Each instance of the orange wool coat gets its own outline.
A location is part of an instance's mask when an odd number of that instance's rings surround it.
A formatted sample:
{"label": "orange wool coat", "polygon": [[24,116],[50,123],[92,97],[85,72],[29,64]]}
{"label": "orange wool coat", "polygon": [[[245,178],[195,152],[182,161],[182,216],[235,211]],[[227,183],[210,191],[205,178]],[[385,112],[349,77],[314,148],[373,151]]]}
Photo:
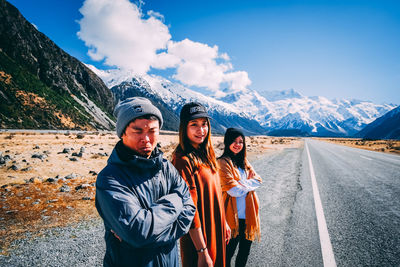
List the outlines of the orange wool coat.
{"label": "orange wool coat", "polygon": [[[239,185],[240,176],[237,167],[235,167],[231,159],[227,157],[218,159],[219,169],[219,173],[222,189],[227,223],[231,229],[231,238],[235,238],[239,232],[239,222],[237,209],[236,198],[229,195],[227,191],[236,186]],[[257,195],[255,191],[250,191],[246,197],[246,226],[245,233],[246,239],[254,241],[260,239],[260,228],[259,207],[259,203]],[[245,168],[248,178],[250,173],[255,174],[251,178],[257,179],[261,181],[261,179],[256,173],[250,163],[246,159]]]}
{"label": "orange wool coat", "polygon": [[[225,233],[226,229],[225,224],[225,216],[220,181],[218,176],[218,172],[214,173],[208,165],[202,165],[197,168],[193,167],[187,156],[183,156],[179,154],[175,154],[172,163],[187,183],[194,203],[197,209],[195,215],[191,228],[197,228],[201,227],[204,239],[205,240],[208,252],[216,267],[221,267],[225,266],[225,256],[226,252]],[[197,266],[197,253],[189,233],[180,239],[180,243],[182,263],[183,267],[187,267]]]}

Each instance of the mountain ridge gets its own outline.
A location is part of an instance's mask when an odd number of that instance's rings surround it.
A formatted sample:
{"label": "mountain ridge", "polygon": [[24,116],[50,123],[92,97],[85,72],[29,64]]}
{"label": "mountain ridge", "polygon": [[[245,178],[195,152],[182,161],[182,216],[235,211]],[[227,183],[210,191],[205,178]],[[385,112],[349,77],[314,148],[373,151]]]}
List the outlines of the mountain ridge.
{"label": "mountain ridge", "polygon": [[45,35],[37,30],[15,7],[5,0],[0,0],[0,51],[1,57],[0,68],[1,76],[8,79],[0,79],[0,102],[1,106],[0,115],[2,128],[37,128],[60,129],[112,129],[115,125],[111,113],[114,105],[111,93],[99,77],[82,63],[65,52]]}
{"label": "mountain ridge", "polygon": [[396,139],[400,140],[400,105],[384,115],[378,118],[364,128],[356,134],[356,137],[360,137],[366,139]]}

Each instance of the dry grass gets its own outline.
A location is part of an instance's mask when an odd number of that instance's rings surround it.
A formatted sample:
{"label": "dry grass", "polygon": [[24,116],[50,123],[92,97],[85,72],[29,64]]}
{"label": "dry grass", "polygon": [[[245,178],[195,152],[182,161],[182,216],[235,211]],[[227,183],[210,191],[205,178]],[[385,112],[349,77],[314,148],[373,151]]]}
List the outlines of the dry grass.
{"label": "dry grass", "polygon": [[[4,165],[0,165],[0,233],[2,237],[0,244],[1,253],[6,253],[11,241],[24,237],[27,232],[40,235],[41,229],[72,224],[80,220],[85,220],[99,216],[94,206],[96,176],[106,164],[108,157],[118,140],[117,136],[112,133],[90,132],[82,134],[71,133],[63,134],[27,132],[13,133],[0,132],[0,151],[3,156],[9,155],[11,159]],[[262,136],[247,137],[246,141],[249,158],[253,159],[261,154],[287,147],[299,146],[302,142],[296,138],[274,138]],[[160,135],[160,143],[166,158],[170,159],[172,153],[178,142],[178,137],[176,133],[164,132]],[[224,147],[222,136],[214,136],[213,142],[217,157],[221,155]],[[64,185],[69,187],[70,192],[60,192],[60,188]],[[78,154],[84,146],[84,151],[81,156],[72,156],[73,152]],[[43,159],[31,157],[35,154],[44,155]],[[69,153],[61,153],[65,148],[70,149]],[[48,182],[48,178],[55,178],[56,182]],[[11,169],[13,165],[19,166],[17,170]],[[73,174],[73,178],[65,179],[69,174]],[[84,189],[75,189],[84,184]],[[74,158],[78,161],[70,161]]]}
{"label": "dry grass", "polygon": [[[0,215],[3,219],[0,224],[0,234],[2,238],[0,241],[0,248],[6,249],[12,240],[22,237],[28,231],[34,234],[39,234],[41,230],[50,227],[61,226],[76,222],[83,219],[92,218],[97,215],[93,207],[94,203],[95,187],[90,187],[76,191],[75,187],[88,182],[88,180],[82,181],[80,178],[72,181],[52,184],[47,182],[42,182],[7,186],[1,190],[1,198],[5,200],[2,204],[2,209],[0,209]],[[58,191],[62,184],[68,184],[71,188],[71,193]],[[90,179],[94,182],[95,178]]]}
{"label": "dry grass", "polygon": [[352,147],[364,149],[374,151],[383,152],[387,153],[400,154],[400,140],[370,140],[346,138],[317,138],[317,139],[328,142],[344,145]]}

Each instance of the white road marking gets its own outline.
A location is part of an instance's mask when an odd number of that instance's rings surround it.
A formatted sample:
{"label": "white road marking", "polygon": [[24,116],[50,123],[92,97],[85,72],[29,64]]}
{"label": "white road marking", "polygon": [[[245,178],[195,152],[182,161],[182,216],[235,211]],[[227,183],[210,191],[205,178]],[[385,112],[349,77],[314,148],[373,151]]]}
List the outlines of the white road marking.
{"label": "white road marking", "polygon": [[368,160],[372,160],[373,159],[360,155],[360,157]]}
{"label": "white road marking", "polygon": [[314,198],[315,207],[318,226],[320,241],[323,261],[324,267],[336,267],[336,264],[332,246],[330,238],[328,231],[323,209],[316,180],[314,171],[307,143],[306,144],[306,149],[308,157],[311,178]]}

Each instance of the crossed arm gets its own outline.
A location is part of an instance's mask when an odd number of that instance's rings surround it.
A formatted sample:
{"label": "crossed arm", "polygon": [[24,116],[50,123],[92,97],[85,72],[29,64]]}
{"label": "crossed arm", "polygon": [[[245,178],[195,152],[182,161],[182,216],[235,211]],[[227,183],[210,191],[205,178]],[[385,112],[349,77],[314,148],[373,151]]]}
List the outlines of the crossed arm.
{"label": "crossed arm", "polygon": [[188,231],[195,211],[195,207],[192,201],[187,187],[185,182],[179,175],[171,177],[174,179],[170,192],[153,203],[150,207],[146,208],[142,205],[137,197],[130,189],[116,181],[113,177],[108,178],[107,187],[96,186],[96,205],[107,226],[121,239],[126,242],[135,247],[158,247],[175,241]]}

